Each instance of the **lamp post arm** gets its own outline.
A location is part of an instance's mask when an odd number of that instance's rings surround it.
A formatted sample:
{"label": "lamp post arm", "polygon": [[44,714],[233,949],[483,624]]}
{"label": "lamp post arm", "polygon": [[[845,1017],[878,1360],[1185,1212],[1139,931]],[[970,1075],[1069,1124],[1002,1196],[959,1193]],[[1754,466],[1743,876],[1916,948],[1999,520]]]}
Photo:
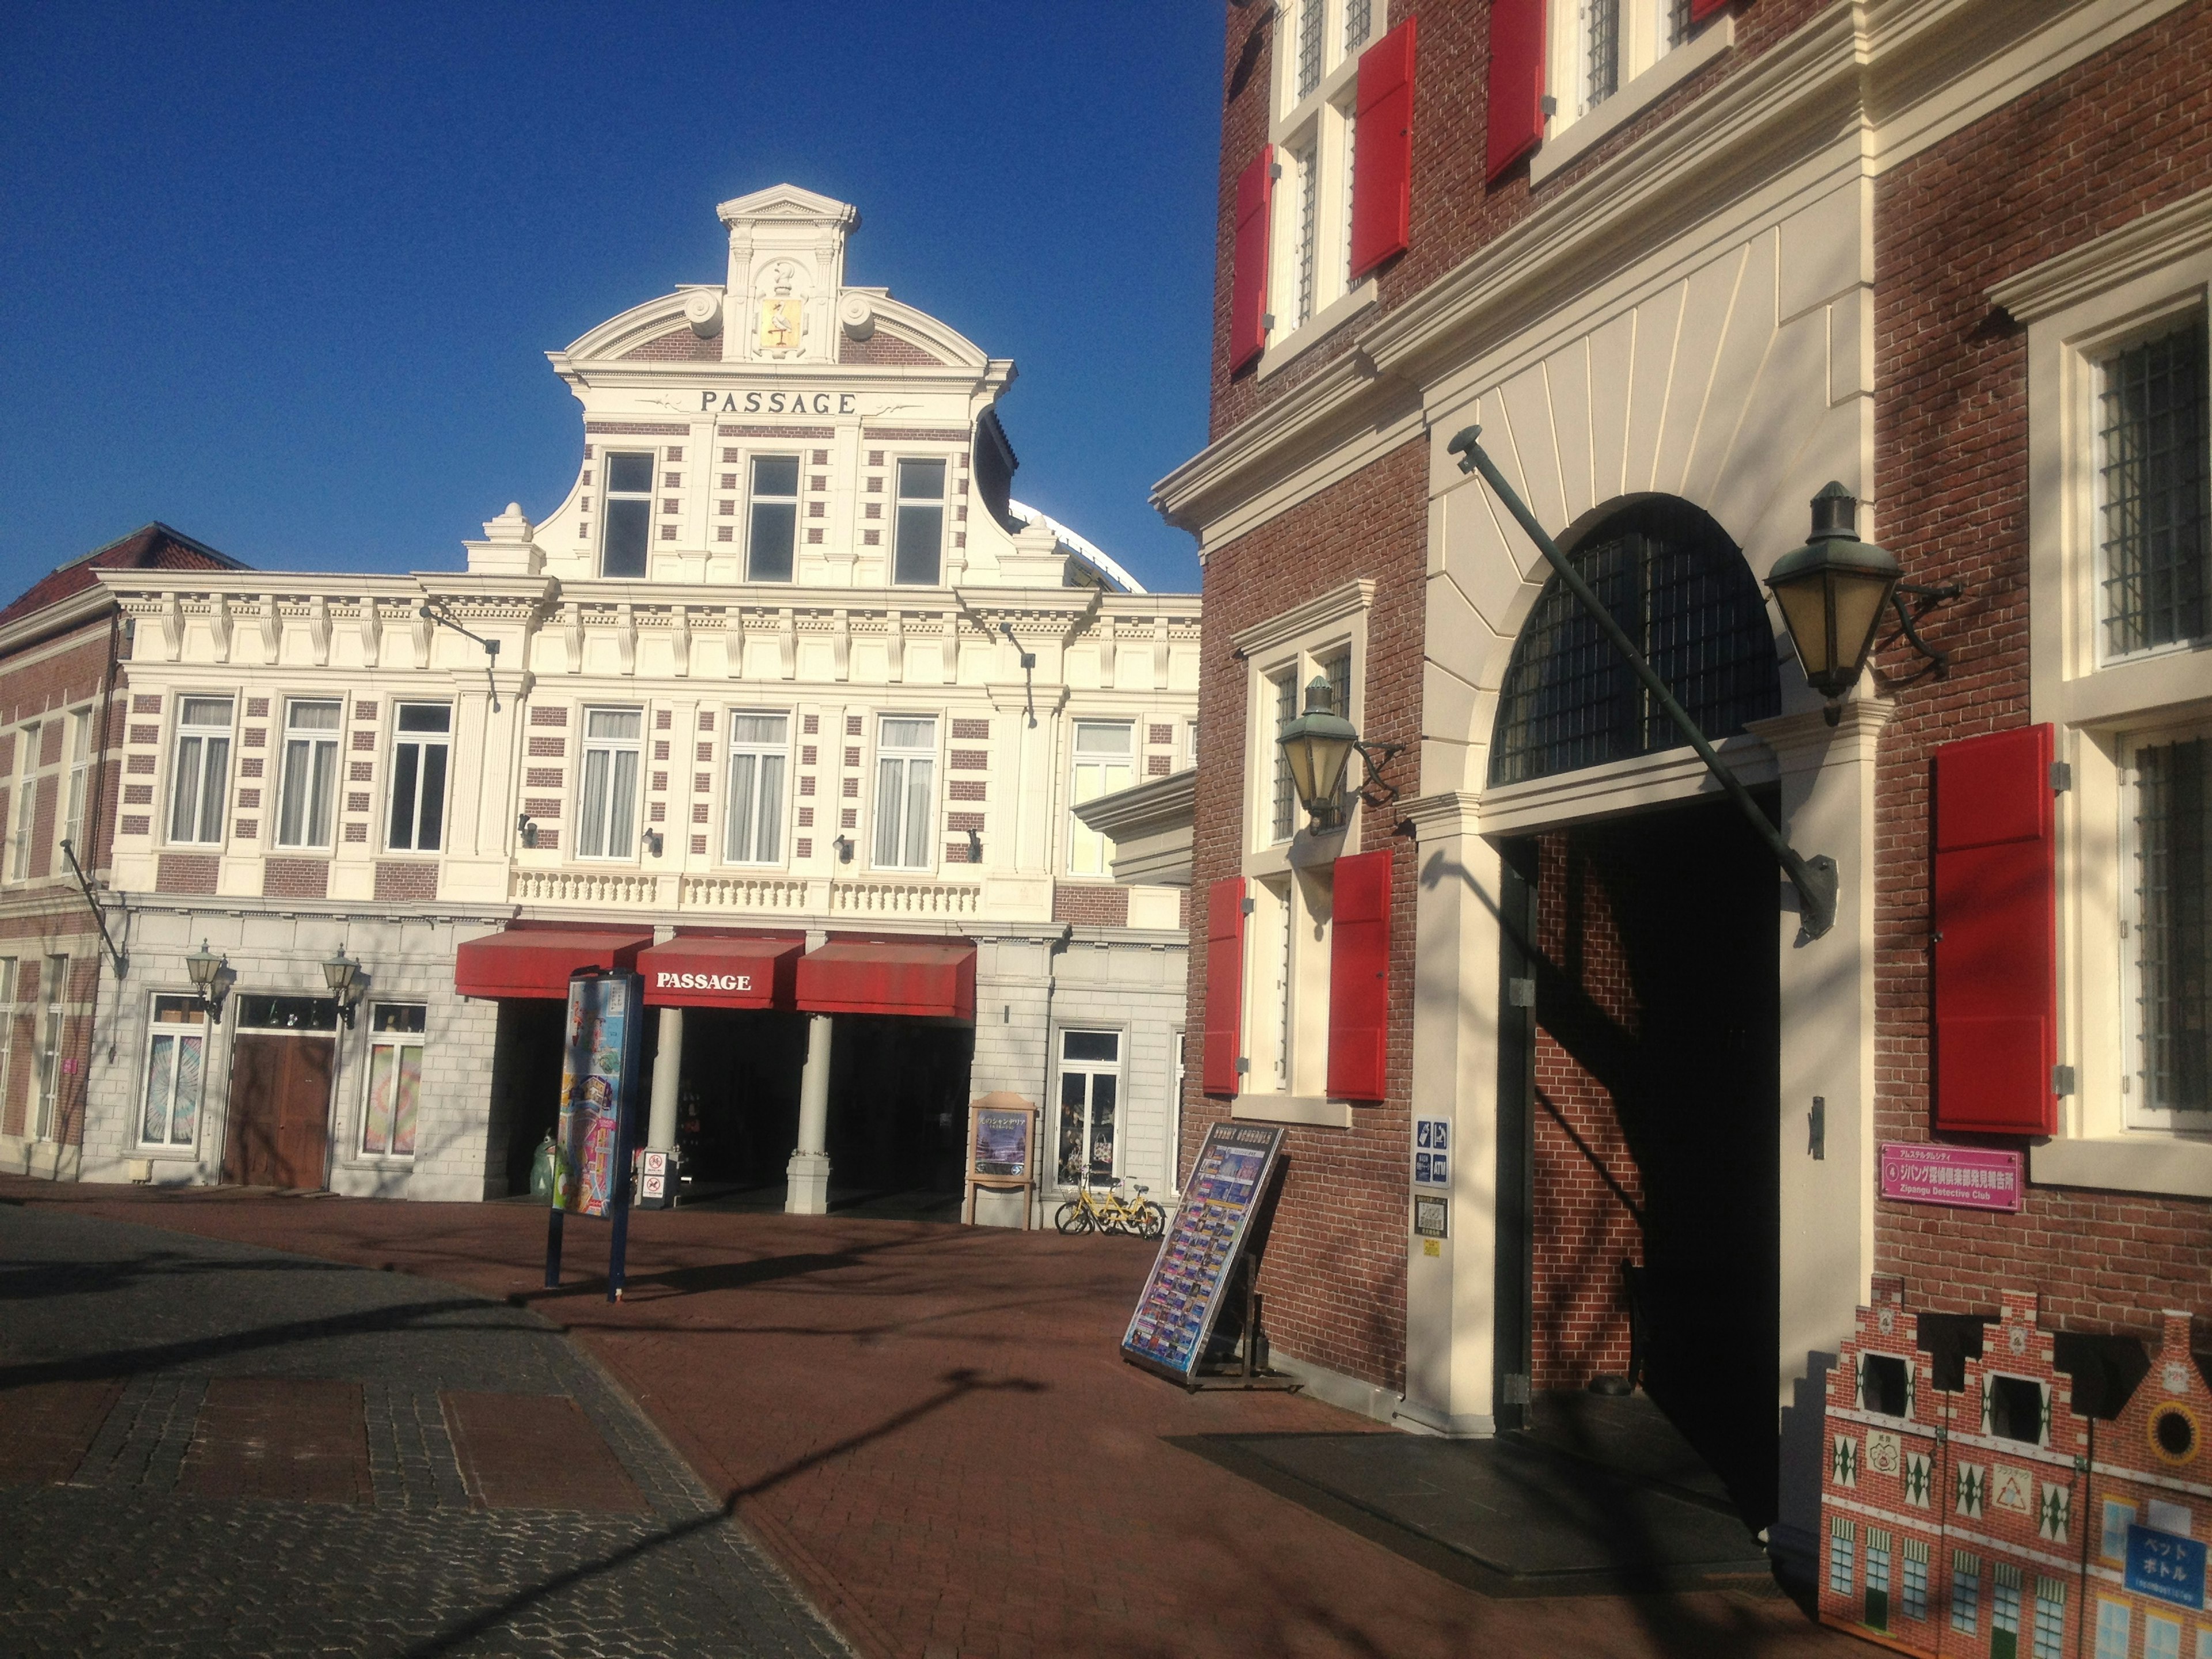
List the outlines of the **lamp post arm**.
{"label": "lamp post arm", "polygon": [[1500,472],[1479,442],[1480,426],[1466,428],[1452,440],[1449,449],[1462,455],[1461,470],[1480,473],[1538,548],[1580,605],[1590,616],[1771,851],[1798,896],[1802,929],[1808,939],[1819,937],[1832,927],[1838,885],[1835,861],[1823,854],[1807,859],[1791,848],[1635,645]]}

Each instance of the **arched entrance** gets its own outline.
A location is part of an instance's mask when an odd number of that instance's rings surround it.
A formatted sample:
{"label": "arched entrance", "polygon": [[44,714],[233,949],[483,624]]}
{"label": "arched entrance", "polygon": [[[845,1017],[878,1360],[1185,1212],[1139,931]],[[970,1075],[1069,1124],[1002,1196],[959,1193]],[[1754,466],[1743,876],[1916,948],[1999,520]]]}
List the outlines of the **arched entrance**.
{"label": "arched entrance", "polygon": [[[1734,805],[1706,793],[1543,827],[1505,842],[1506,980],[1534,993],[1504,999],[1518,1035],[1505,1046],[1501,1094],[1500,1370],[1524,1368],[1534,1394],[1584,1389],[1595,1375],[1639,1372],[1646,1392],[1722,1478],[1753,1527],[1772,1519],[1775,1486],[1774,1358],[1778,1330],[1777,1096],[1778,1074],[1778,883],[1772,859]],[[1758,585],[1733,541],[1707,514],[1680,501],[1659,497],[1607,512],[1579,537],[1570,556],[1684,706],[1716,741],[1778,711],[1775,635]],[[1681,737],[1556,578],[1545,588],[1516,640],[1501,691],[1489,767],[1492,792],[1679,750]]]}

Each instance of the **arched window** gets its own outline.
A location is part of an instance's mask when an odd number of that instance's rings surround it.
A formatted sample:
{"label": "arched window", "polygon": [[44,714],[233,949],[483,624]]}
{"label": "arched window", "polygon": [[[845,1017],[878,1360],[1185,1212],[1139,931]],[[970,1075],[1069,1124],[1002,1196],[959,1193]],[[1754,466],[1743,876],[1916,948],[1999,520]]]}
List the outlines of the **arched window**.
{"label": "arched window", "polygon": [[[1773,631],[1759,586],[1736,546],[1708,515],[1683,501],[1663,498],[1632,506],[1599,523],[1568,556],[1706,736],[1717,740],[1779,710],[1778,662]],[[1516,641],[1501,693],[1490,766],[1492,785],[1515,783],[1680,746],[1680,734],[1555,574]]]}

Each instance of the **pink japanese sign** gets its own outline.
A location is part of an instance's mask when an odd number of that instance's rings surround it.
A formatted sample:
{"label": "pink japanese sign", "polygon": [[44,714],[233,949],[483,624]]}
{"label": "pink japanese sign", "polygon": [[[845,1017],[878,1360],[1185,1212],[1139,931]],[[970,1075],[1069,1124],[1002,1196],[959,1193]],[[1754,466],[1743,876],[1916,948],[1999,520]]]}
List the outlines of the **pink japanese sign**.
{"label": "pink japanese sign", "polygon": [[1930,1143],[1882,1143],[1880,1151],[1880,1193],[1886,1199],[1978,1209],[2017,1212],[2023,1206],[2024,1160],[2021,1152]]}

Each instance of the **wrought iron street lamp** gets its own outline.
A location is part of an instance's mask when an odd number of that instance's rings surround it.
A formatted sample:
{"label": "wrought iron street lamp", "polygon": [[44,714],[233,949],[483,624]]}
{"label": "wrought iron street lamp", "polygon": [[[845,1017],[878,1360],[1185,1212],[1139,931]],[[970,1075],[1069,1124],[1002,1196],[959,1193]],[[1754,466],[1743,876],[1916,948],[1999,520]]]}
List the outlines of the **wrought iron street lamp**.
{"label": "wrought iron street lamp", "polygon": [[185,966],[195,989],[211,1016],[219,1018],[223,991],[222,978],[227,959],[211,951],[205,939],[198,951],[188,954],[185,958]]}
{"label": "wrought iron street lamp", "polygon": [[354,1010],[361,993],[358,976],[362,964],[347,956],[342,945],[337,955],[322,963],[327,986],[337,1003],[339,1014],[344,1024],[350,1029],[354,1023]]}
{"label": "wrought iron street lamp", "polygon": [[1776,562],[1766,581],[1779,604],[1808,684],[1826,699],[1825,715],[1830,726],[1838,724],[1841,701],[1859,678],[1902,574],[1897,559],[1882,547],[1857,538],[1856,524],[1858,503],[1841,483],[1831,482],[1812,501],[1812,530],[1807,543]]}
{"label": "wrought iron street lamp", "polygon": [[[1368,787],[1380,783],[1379,768],[1404,749],[1403,744],[1364,743],[1350,720],[1334,709],[1334,690],[1326,675],[1318,675],[1307,685],[1304,713],[1282,727],[1279,738],[1297,798],[1317,828],[1334,828],[1340,822],[1344,775],[1352,752],[1359,753],[1367,775],[1358,793],[1366,800]],[[1397,789],[1382,783],[1387,793],[1379,805],[1396,798]]]}

